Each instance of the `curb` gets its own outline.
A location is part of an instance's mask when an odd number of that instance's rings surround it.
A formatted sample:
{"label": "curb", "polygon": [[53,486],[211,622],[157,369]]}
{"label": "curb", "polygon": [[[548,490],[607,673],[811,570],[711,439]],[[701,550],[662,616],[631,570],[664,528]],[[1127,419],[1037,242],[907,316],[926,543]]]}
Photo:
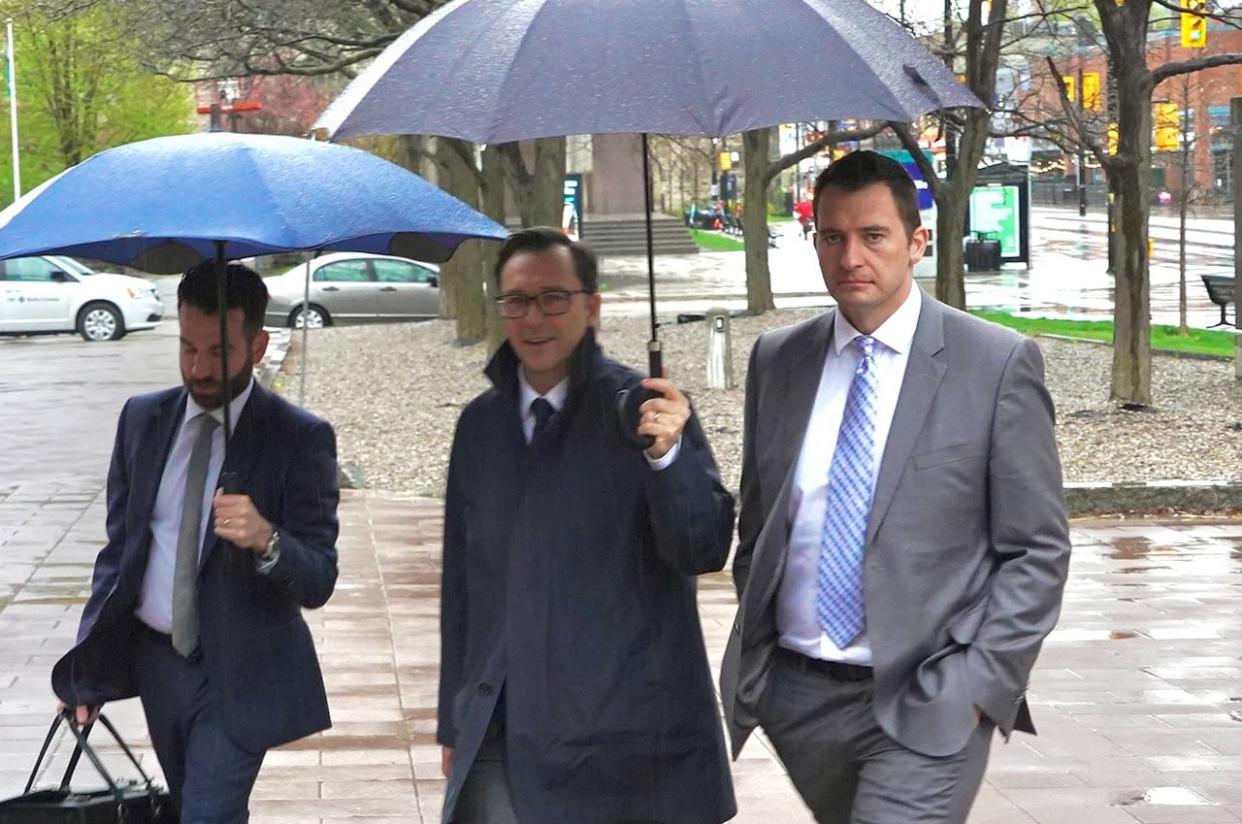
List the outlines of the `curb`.
{"label": "curb", "polygon": [[1242,509],[1242,483],[1205,480],[1166,480],[1148,482],[1114,483],[1070,482],[1064,483],[1064,493],[1070,517],[1075,518],[1093,515],[1158,513],[1170,510],[1196,512],[1230,509]]}
{"label": "curb", "polygon": [[256,377],[263,386],[270,388],[276,376],[280,371],[291,343],[291,330],[287,328],[282,328],[270,332],[270,338],[266,355],[256,371]]}

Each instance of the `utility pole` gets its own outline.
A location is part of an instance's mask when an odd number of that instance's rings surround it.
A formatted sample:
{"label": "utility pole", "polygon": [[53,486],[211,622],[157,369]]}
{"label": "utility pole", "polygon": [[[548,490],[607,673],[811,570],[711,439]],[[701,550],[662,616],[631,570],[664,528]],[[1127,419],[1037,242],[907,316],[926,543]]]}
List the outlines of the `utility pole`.
{"label": "utility pole", "polygon": [[6,21],[6,30],[7,36],[6,53],[8,73],[8,92],[10,107],[13,175],[14,200],[20,199],[22,193],[20,169],[20,156],[19,147],[15,64],[13,26],[13,19],[9,17]]}
{"label": "utility pole", "polygon": [[[1242,167],[1242,97],[1232,97],[1230,107],[1232,134],[1232,147],[1230,168],[1231,188],[1233,201],[1234,229],[1235,237],[1242,237]],[[1237,311],[1242,302],[1242,244],[1234,244],[1234,283],[1235,329],[1242,330],[1242,312]],[[1242,382],[1242,334],[1235,335],[1235,379]]]}
{"label": "utility pole", "polygon": [[[1080,217],[1085,217],[1087,213],[1087,198],[1085,160],[1086,154],[1085,139],[1080,137],[1078,144],[1077,161],[1076,165],[1077,173],[1078,209]],[[1083,84],[1084,80],[1083,57],[1080,50],[1078,64],[1076,88],[1078,107],[1079,123],[1084,122],[1085,117]]]}

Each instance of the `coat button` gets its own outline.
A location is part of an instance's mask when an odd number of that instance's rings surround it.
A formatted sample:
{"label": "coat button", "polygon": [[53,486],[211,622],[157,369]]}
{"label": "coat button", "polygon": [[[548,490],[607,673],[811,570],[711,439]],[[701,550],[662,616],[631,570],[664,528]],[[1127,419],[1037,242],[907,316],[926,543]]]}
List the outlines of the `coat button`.
{"label": "coat button", "polygon": [[481,682],[478,686],[478,692],[483,696],[488,696],[492,693],[493,689],[490,684],[485,682]]}

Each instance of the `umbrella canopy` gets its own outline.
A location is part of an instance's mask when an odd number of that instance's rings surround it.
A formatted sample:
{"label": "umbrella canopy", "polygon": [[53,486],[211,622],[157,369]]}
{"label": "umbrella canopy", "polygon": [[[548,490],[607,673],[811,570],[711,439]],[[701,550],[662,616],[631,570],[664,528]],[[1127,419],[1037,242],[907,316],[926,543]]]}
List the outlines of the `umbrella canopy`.
{"label": "umbrella canopy", "polygon": [[366,134],[395,133],[446,135],[486,144],[568,134],[611,133],[655,133],[721,136],[786,122],[850,118],[908,121],[934,109],[982,105],[938,60],[895,22],[861,0],[457,0],[423,19],[385,50],[327,109],[314,126],[337,138]]}
{"label": "umbrella canopy", "polygon": [[151,139],[103,151],[39,186],[0,213],[0,259],[54,252],[87,257],[160,273],[181,272],[198,261],[220,255],[232,259],[302,249],[378,252],[437,262],[447,260],[462,241],[471,238],[504,239],[505,228],[409,171],[356,148],[289,137],[219,133],[207,133]]}

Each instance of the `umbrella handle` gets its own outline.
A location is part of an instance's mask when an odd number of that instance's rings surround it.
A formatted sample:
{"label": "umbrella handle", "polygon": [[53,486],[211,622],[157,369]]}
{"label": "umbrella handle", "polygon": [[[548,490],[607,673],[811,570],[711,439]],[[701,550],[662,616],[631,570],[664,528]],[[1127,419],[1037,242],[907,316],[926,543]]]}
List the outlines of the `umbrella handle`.
{"label": "umbrella handle", "polygon": [[640,385],[636,385],[631,388],[619,390],[616,397],[616,408],[618,425],[624,440],[635,448],[645,450],[655,443],[654,437],[636,432],[643,416],[640,410],[641,405],[651,398],[662,397],[660,393]]}

